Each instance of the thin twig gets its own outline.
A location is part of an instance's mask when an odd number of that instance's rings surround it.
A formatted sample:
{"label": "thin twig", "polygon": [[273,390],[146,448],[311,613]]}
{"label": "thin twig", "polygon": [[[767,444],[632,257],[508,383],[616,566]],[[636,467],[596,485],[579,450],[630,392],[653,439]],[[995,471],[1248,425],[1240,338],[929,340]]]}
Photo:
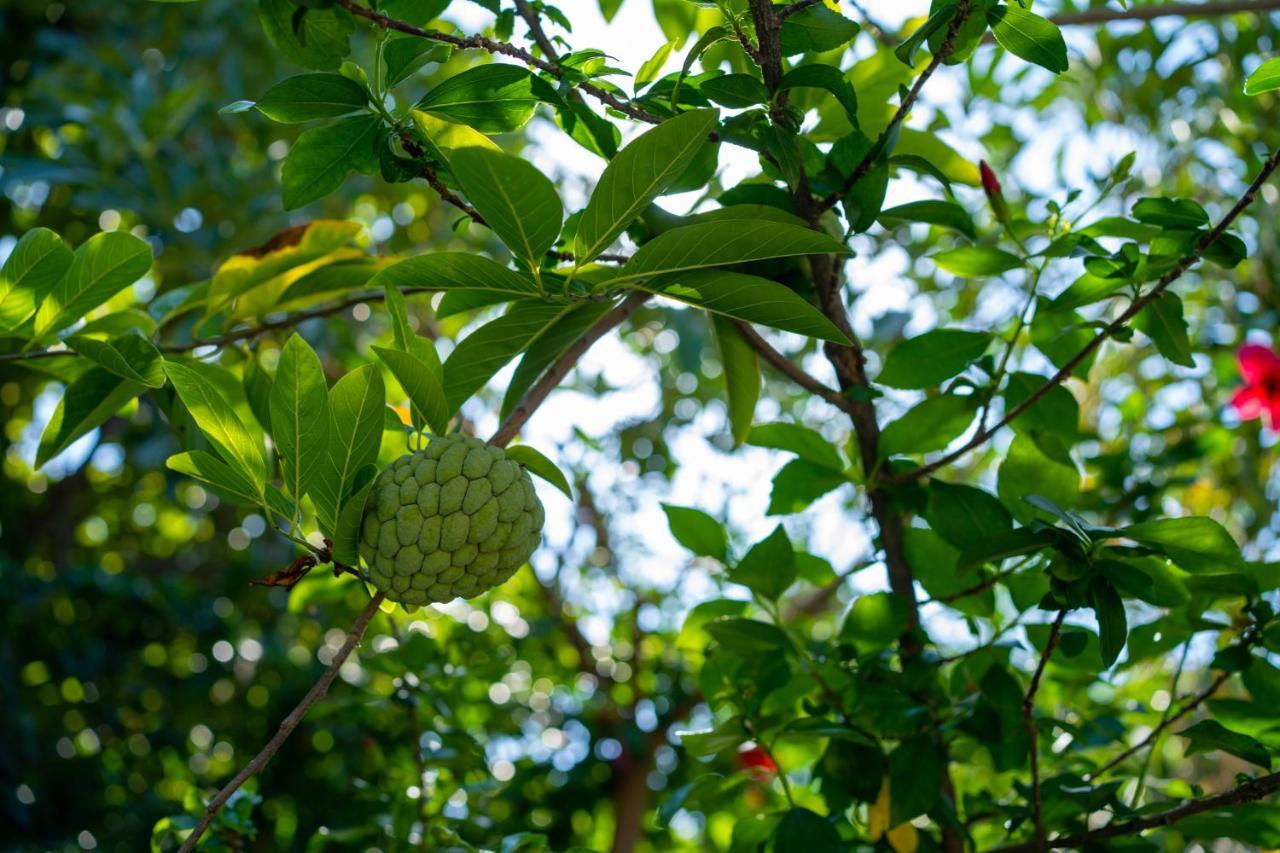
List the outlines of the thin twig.
{"label": "thin twig", "polygon": [[[565,75],[564,69],[553,62],[542,59],[515,45],[478,35],[458,36],[433,30],[428,30],[388,16],[362,5],[354,0],[336,0],[340,6],[358,17],[362,17],[383,28],[451,45],[459,49],[480,49],[496,55],[508,56],[561,80]],[[589,82],[579,82],[577,87],[608,106],[636,120],[658,125],[662,118],[642,108],[619,98],[607,90]]]}
{"label": "thin twig", "polygon": [[221,808],[248,779],[262,771],[308,712],[327,692],[339,671],[361,639],[370,621],[377,612],[385,594],[380,591],[374,595],[355,621],[344,642],[322,675],[293,710],[284,718],[275,734],[250,762],[218,792],[208,805],[204,815],[181,846],[180,853],[189,853],[195,849],[198,842]]}
{"label": "thin twig", "polygon": [[[1044,844],[1044,849],[1079,849],[1108,839],[1138,834],[1147,830],[1171,825],[1187,817],[1226,806],[1255,802],[1280,791],[1280,772],[1276,772],[1252,780],[1228,791],[1212,796],[1187,802],[1175,808],[1147,817],[1124,822],[1110,824],[1102,828],[1051,839]],[[1037,849],[1032,841],[999,849],[996,853],[1034,853]]]}
{"label": "thin twig", "polygon": [[1032,799],[1032,817],[1035,851],[1043,850],[1045,834],[1039,767],[1038,744],[1038,734],[1034,719],[1035,698],[1044,672],[1058,642],[1062,626],[1067,613],[1066,609],[1060,609],[1051,626],[1047,641],[1022,703],[1022,713],[1024,725],[1029,741],[1028,749],[1030,764]]}
{"label": "thin twig", "polygon": [[503,447],[512,440],[537,408],[575,366],[582,355],[600,338],[623,322],[649,299],[651,295],[637,290],[603,316],[556,359],[511,411],[489,442],[493,446]]}
{"label": "thin twig", "polygon": [[773,347],[749,324],[743,321],[733,321],[735,325],[752,348],[770,365],[799,386],[845,412],[853,414],[853,401],[811,376],[803,369]]}
{"label": "thin twig", "polygon": [[924,70],[917,78],[886,126],[880,133],[875,142],[838,189],[817,203],[816,211],[818,215],[832,208],[864,177],[871,171],[893,132],[905,119],[921,93],[925,84],[934,73],[953,52],[959,30],[970,12],[969,0],[959,0],[941,45]]}
{"label": "thin twig", "polygon": [[994,425],[980,429],[973,437],[958,449],[922,466],[896,474],[888,479],[897,485],[927,476],[959,459],[970,451],[980,446],[1039,401],[1055,387],[1061,384],[1106,340],[1122,330],[1135,316],[1161,296],[1167,288],[1203,257],[1204,253],[1231,225],[1252,202],[1262,186],[1280,165],[1280,147],[1266,161],[1243,195],[1214,227],[1203,236],[1194,249],[1163,275],[1151,289],[1138,298],[1062,366],[1057,372],[1019,404],[1013,407]]}
{"label": "thin twig", "polygon": [[1280,0],[1231,0],[1231,2],[1201,3],[1182,3],[1135,5],[1125,9],[1098,8],[1080,12],[1052,16],[1051,21],[1060,26],[1079,26],[1130,20],[1139,21],[1148,21],[1164,17],[1210,17],[1239,13],[1263,13],[1280,9]]}

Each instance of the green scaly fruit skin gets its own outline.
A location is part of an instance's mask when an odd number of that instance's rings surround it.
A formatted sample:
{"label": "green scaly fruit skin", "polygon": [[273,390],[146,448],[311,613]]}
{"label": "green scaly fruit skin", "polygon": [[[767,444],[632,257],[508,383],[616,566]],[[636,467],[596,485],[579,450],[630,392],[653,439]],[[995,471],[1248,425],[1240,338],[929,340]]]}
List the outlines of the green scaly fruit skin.
{"label": "green scaly fruit skin", "polygon": [[359,549],[374,585],[390,599],[410,606],[474,597],[508,580],[529,558],[539,544],[545,516],[528,472],[499,449],[470,436],[434,436],[425,449],[403,456],[379,474],[364,510]]}

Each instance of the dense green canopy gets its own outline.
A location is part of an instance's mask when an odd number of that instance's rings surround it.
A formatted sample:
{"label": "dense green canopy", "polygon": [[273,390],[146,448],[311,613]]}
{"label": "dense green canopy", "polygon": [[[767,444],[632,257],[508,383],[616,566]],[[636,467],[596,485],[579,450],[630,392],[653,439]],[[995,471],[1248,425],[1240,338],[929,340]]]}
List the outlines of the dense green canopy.
{"label": "dense green canopy", "polygon": [[0,489],[0,846],[16,850],[565,850],[935,850],[1280,847],[1280,637],[1274,430],[1280,427],[1280,290],[1280,2],[1050,6],[979,0],[902,4],[810,0],[284,0],[121,3],[14,0],[0,4],[0,387],[6,488]]}

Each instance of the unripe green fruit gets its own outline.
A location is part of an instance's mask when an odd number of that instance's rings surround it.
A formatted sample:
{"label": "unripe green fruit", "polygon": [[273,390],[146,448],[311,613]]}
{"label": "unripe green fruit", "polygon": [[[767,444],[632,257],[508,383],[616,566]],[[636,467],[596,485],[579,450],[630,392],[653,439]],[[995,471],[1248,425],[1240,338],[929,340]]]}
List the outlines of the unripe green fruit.
{"label": "unripe green fruit", "polygon": [[403,456],[378,475],[364,510],[359,549],[374,585],[393,601],[417,605],[474,597],[508,580],[530,557],[540,541],[545,514],[527,471],[498,448],[471,437],[451,435],[433,438],[426,449]]}

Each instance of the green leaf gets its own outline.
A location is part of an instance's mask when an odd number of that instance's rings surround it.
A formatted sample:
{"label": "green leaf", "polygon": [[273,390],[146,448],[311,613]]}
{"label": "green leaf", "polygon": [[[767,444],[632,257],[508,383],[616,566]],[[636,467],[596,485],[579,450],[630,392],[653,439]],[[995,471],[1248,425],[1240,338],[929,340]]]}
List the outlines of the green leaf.
{"label": "green leaf", "polygon": [[778,37],[783,54],[789,56],[805,52],[823,52],[842,47],[852,40],[859,32],[859,25],[823,4],[818,4],[791,15],[784,21]]}
{"label": "green leaf", "polygon": [[1256,95],[1275,90],[1280,88],[1280,57],[1275,57],[1264,62],[1246,79],[1244,90],[1245,95]]}
{"label": "green leaf", "polygon": [[504,420],[543,373],[545,369],[572,345],[580,340],[583,334],[598,320],[613,307],[612,303],[601,301],[584,303],[571,307],[545,330],[533,345],[525,351],[506,389],[500,411],[500,418]]}
{"label": "green leaf", "polygon": [[165,383],[161,353],[149,340],[136,333],[129,333],[108,342],[79,335],[69,336],[65,342],[69,348],[91,360],[101,367],[123,378],[154,388],[162,387]]}
{"label": "green leaf", "polygon": [[527,445],[517,445],[506,449],[507,456],[521,465],[533,474],[550,483],[572,500],[573,496],[568,480],[558,466],[542,453]]}
{"label": "green leaf", "polygon": [[956,564],[957,572],[964,573],[986,563],[998,563],[1010,557],[1021,556],[1040,551],[1057,541],[1052,531],[1038,530],[1024,528],[1008,529],[972,540],[970,545],[960,555]]}
{"label": "green leaf", "polygon": [[722,562],[727,562],[727,537],[723,526],[710,515],[696,508],[684,507],[663,503],[662,507],[673,535],[679,543],[696,555],[712,557]]}
{"label": "green leaf", "polygon": [[405,297],[402,292],[388,282],[384,287],[385,305],[392,322],[393,338],[396,350],[412,355],[432,372],[438,385],[443,382],[443,374],[440,359],[433,343],[417,335],[410,324]]}
{"label": "green leaf", "polygon": [[[1069,447],[1079,440],[1079,405],[1072,393],[1061,385],[1055,385],[1014,420],[1012,424],[1013,429],[1021,431],[1036,431],[1055,435]],[[1048,381],[1048,377],[1020,372],[1010,375],[1004,394],[1006,411],[1011,411],[1041,389]]]}
{"label": "green leaf", "polygon": [[41,438],[35,461],[37,469],[65,450],[79,438],[102,424],[128,402],[146,390],[146,385],[128,380],[102,368],[93,367],[83,373],[68,386]]}
{"label": "green leaf", "polygon": [[938,384],[958,374],[984,353],[991,340],[990,334],[954,329],[935,329],[900,343],[891,350],[876,381],[880,384],[903,389],[924,389]]}
{"label": "green leaf", "polygon": [[383,414],[386,406],[385,389],[381,374],[373,364],[367,364],[347,374],[331,388],[328,395],[331,418],[327,452],[310,490],[323,530],[331,534],[335,531],[340,507],[354,489],[358,474],[366,466],[375,464],[383,435]]}
{"label": "green leaf", "polygon": [[793,807],[783,815],[774,831],[770,848],[773,853],[840,853],[849,848],[831,822],[806,808]]}
{"label": "green leaf", "polygon": [[755,620],[743,618],[726,618],[709,622],[704,629],[718,642],[730,651],[749,656],[764,653],[775,653],[785,650],[788,646],[786,635],[775,625]]}
{"label": "green leaf", "polygon": [[717,314],[711,314],[712,326],[725,376],[728,418],[735,447],[742,444],[751,428],[761,388],[761,378],[758,356],[741,332],[731,321]]}
{"label": "green leaf", "polygon": [[742,73],[731,73],[703,80],[699,86],[699,91],[714,103],[733,109],[743,109],[767,103],[769,99],[769,94],[763,83],[754,75]]}
{"label": "green leaf", "polygon": [[897,826],[931,810],[938,799],[941,788],[943,762],[937,746],[929,734],[920,734],[903,741],[889,756],[888,769],[891,797],[890,826]]}
{"label": "green leaf", "polygon": [[582,265],[595,258],[657,197],[678,179],[705,144],[718,119],[717,110],[693,110],[669,119],[638,137],[622,149],[605,169],[579,219],[574,245],[575,264]]}
{"label": "green leaf", "polygon": [[997,5],[987,10],[987,19],[997,43],[1013,54],[1027,61],[1045,68],[1056,74],[1065,72],[1069,66],[1065,42],[1057,25],[1047,19],[1016,6]]}
{"label": "green leaf", "polygon": [[460,252],[438,252],[404,259],[382,270],[369,281],[369,288],[393,287],[401,289],[415,288],[480,291],[512,299],[538,296],[537,284],[529,277],[479,255]]}
{"label": "green leaf", "polygon": [[350,497],[343,501],[333,530],[331,554],[334,561],[341,564],[354,567],[359,565],[358,539],[369,494],[372,489],[378,472],[376,465],[367,465],[358,471],[353,479]]}
{"label": "green leaf", "polygon": [[1202,720],[1187,728],[1176,733],[1180,736],[1187,738],[1189,742],[1186,752],[1186,756],[1221,750],[1268,770],[1271,768],[1271,758],[1267,749],[1259,742],[1253,738],[1230,730],[1214,720]]}
{"label": "green leaf", "polygon": [[1239,548],[1231,536],[1218,522],[1206,517],[1189,516],[1148,521],[1120,529],[1118,534],[1165,553],[1181,568],[1192,573],[1215,573],[1239,568],[1243,564]]}
{"label": "green leaf", "polygon": [[127,232],[115,231],[96,234],[76,250],[64,274],[52,288],[37,312],[35,324],[35,339],[41,339],[72,324],[148,273],[152,264],[152,250],[147,242]]}
{"label": "green leaf", "polygon": [[929,499],[924,515],[930,527],[945,539],[963,551],[982,546],[986,540],[1008,531],[1012,528],[1012,521],[1008,511],[995,496],[979,488],[933,480],[929,486]]}
{"label": "green leaf", "polygon": [[189,476],[213,488],[215,492],[234,501],[250,506],[260,506],[263,497],[253,483],[241,472],[210,453],[198,450],[179,453],[171,456],[166,461],[166,466],[173,471]]}
{"label": "green leaf", "polygon": [[535,271],[559,234],[563,218],[563,207],[553,184],[542,172],[521,158],[476,147],[457,149],[450,157],[450,167],[464,192],[494,232],[513,253]]}
{"label": "green leaf", "polygon": [[1078,498],[1080,487],[1080,474],[1066,447],[1052,435],[1021,432],[1016,435],[999,467],[996,490],[1010,508],[1015,518],[1024,523],[1028,523],[1035,518],[1035,509],[1023,502],[1028,496],[1039,495],[1060,506],[1070,506]]}
{"label": "green leaf", "polygon": [[1280,708],[1280,669],[1270,663],[1264,658],[1260,656],[1254,656],[1242,675],[1243,684],[1257,702],[1273,709]]}
{"label": "green leaf", "polygon": [[785,90],[795,88],[816,88],[829,92],[843,108],[853,127],[858,127],[858,105],[855,91],[843,73],[836,66],[816,63],[795,67],[784,74],[779,83],[779,90]]}
{"label": "green leaf", "polygon": [[793,453],[802,459],[840,474],[844,472],[845,466],[838,452],[821,434],[807,427],[797,424],[782,422],[774,422],[753,427],[747,437],[747,444],[754,446],[782,450]]}
{"label": "green leaf", "polygon": [[665,43],[648,59],[641,64],[634,77],[634,90],[638,92],[654,79],[659,74],[669,58],[673,49],[679,44],[680,38]]}
{"label": "green leaf", "polygon": [[535,93],[536,78],[524,68],[509,64],[492,64],[473,67],[451,77],[432,90],[417,103],[416,109],[459,123],[468,125],[481,133],[494,134],[518,130],[530,120],[540,99]]}
{"label": "green leaf", "polygon": [[19,239],[0,270],[0,332],[8,332],[17,328],[34,314],[43,300],[63,278],[73,260],[73,252],[57,234],[46,228],[39,227],[30,230]]}
{"label": "green leaf", "polygon": [[847,339],[837,327],[812,305],[785,286],[760,277],[723,270],[696,270],[637,285],[638,288],[716,313],[753,323],[839,343],[848,343]]}
{"label": "green leaf", "polygon": [[267,466],[264,449],[239,419],[230,402],[205,374],[193,367],[180,362],[165,360],[163,366],[179,397],[202,432],[227,463],[247,477],[260,496],[264,491],[267,481]]}
{"label": "green leaf", "polygon": [[925,200],[909,203],[881,211],[878,218],[881,224],[889,227],[903,223],[921,222],[953,229],[972,239],[975,235],[975,228],[971,217],[963,207],[952,202],[936,200]]}
{"label": "green leaf", "polygon": [[447,431],[451,412],[447,403],[439,369],[408,352],[373,345],[372,350],[388,368],[403,388],[413,406],[434,433],[441,434]]}
{"label": "green leaf", "polygon": [[301,134],[285,158],[281,175],[283,202],[286,209],[296,209],[327,195],[340,187],[350,171],[372,172],[377,166],[378,161],[375,143],[382,128],[382,120],[376,116],[352,116],[325,127],[311,129]]}
{"label": "green leaf", "polygon": [[613,284],[642,279],[647,279],[666,274],[768,259],[816,254],[848,254],[849,250],[840,242],[824,234],[802,227],[772,222],[752,222],[732,220],[706,222],[675,228],[660,235],[642,246],[608,283]]}
{"label": "green leaf", "polygon": [[796,569],[795,552],[783,526],[779,524],[769,536],[754,545],[729,572],[730,580],[748,587],[756,594],[771,600],[777,600],[796,579]]}
{"label": "green leaf", "polygon": [[1099,625],[1099,634],[1100,648],[1104,667],[1109,668],[1116,662],[1127,641],[1128,630],[1126,613],[1122,599],[1113,585],[1102,577],[1095,577],[1090,585],[1090,604],[1094,611]]}
{"label": "green leaf", "polygon": [[841,637],[869,645],[882,647],[893,643],[906,631],[910,617],[910,606],[906,600],[892,592],[877,592],[858,596],[845,618],[841,631]]}
{"label": "green leaf", "polygon": [[405,36],[398,38],[391,38],[385,44],[383,50],[383,60],[386,74],[385,83],[388,87],[394,86],[406,79],[419,69],[429,62],[445,62],[452,52],[450,46],[442,44],[434,44],[427,40],[412,36]]}
{"label": "green leaf", "polygon": [[767,514],[772,515],[790,514],[802,511],[819,498],[831,491],[849,482],[843,474],[805,459],[795,459],[785,465],[774,477]]}
{"label": "green leaf", "polygon": [[282,478],[286,491],[299,503],[314,481],[326,452],[331,419],[328,407],[328,390],[321,361],[304,339],[294,332],[283,347],[269,398],[271,432],[281,466]]}
{"label": "green leaf", "polygon": [[343,9],[310,9],[301,14],[302,10],[290,0],[259,0],[259,16],[264,32],[279,51],[290,62],[316,69],[330,71],[336,70],[349,52],[349,35],[353,28],[350,17]]}
{"label": "green leaf", "polygon": [[472,332],[457,345],[444,363],[444,392],[450,413],[456,412],[467,399],[486,384],[507,362],[539,341],[578,306],[528,301],[514,304],[507,313]]}
{"label": "green leaf", "polygon": [[332,73],[310,73],[287,78],[271,87],[256,104],[257,110],[274,121],[281,123],[300,123],[317,119],[341,116],[364,108],[368,101],[368,93],[360,84],[340,74]]}
{"label": "green leaf", "polygon": [[947,394],[925,399],[896,420],[886,425],[881,433],[878,449],[882,459],[897,454],[921,454],[943,449],[963,433],[973,421],[980,402],[977,394],[964,395]]}
{"label": "green leaf", "polygon": [[1210,221],[1207,213],[1201,205],[1190,199],[1174,199],[1146,197],[1136,202],[1132,210],[1133,216],[1141,222],[1163,228],[1192,230],[1208,226]]}
{"label": "green leaf", "polygon": [[1183,315],[1183,303],[1176,294],[1166,291],[1134,317],[1134,326],[1152,339],[1160,353],[1171,362],[1187,367],[1195,367],[1188,335],[1188,327]]}
{"label": "green leaf", "polygon": [[942,252],[932,256],[932,260],[943,270],[957,276],[966,277],[976,277],[990,275],[998,275],[1023,266],[1023,260],[1017,256],[1005,251],[991,247],[981,246],[965,246]]}

